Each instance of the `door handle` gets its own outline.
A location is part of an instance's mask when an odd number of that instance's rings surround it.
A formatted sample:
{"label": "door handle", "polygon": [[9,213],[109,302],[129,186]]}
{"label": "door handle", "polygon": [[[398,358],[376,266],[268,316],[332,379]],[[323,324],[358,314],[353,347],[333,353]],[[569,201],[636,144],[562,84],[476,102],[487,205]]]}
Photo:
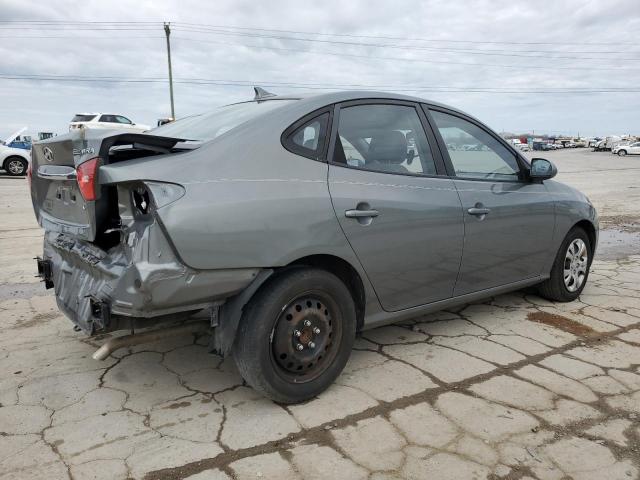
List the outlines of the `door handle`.
{"label": "door handle", "polygon": [[481,207],[472,207],[467,210],[467,211],[470,215],[479,216],[483,216],[491,212],[489,208]]}
{"label": "door handle", "polygon": [[373,209],[365,210],[354,209],[345,211],[345,216],[349,218],[372,218],[376,217],[380,214],[377,210]]}

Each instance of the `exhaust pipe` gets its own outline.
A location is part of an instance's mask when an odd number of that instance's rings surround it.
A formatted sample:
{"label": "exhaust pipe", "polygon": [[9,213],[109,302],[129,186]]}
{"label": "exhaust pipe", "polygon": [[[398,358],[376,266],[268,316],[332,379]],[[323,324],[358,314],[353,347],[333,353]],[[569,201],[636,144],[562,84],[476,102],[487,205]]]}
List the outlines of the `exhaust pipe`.
{"label": "exhaust pipe", "polygon": [[203,333],[211,329],[209,320],[202,322],[193,322],[169,328],[150,331],[138,334],[131,334],[110,339],[95,352],[92,357],[95,360],[104,360],[113,352],[121,348],[147,343],[153,342],[170,337],[187,333]]}

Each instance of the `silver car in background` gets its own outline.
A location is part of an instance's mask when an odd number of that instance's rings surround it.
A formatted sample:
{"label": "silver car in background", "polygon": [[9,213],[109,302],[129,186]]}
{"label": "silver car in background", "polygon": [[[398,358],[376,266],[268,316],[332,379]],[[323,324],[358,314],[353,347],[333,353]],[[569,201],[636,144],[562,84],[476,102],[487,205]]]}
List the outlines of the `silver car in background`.
{"label": "silver car in background", "polygon": [[347,363],[356,332],[536,284],[541,295],[553,301],[574,301],[584,288],[597,242],[598,222],[595,210],[583,193],[551,180],[557,169],[547,160],[535,159],[530,163],[515,149],[479,121],[455,109],[417,98],[376,92],[347,92],[305,96],[272,96],[257,88],[254,100],[222,107],[208,114],[183,119],[143,134],[77,130],[34,145],[31,190],[35,214],[45,231],[44,250],[37,267],[48,288],[54,288],[58,306],[79,328],[91,335],[130,329],[137,333],[109,340],[93,358],[103,358],[116,348],[186,331],[211,331],[210,349],[222,355],[232,354],[243,378],[254,388],[278,402],[291,403],[309,399],[327,388]]}

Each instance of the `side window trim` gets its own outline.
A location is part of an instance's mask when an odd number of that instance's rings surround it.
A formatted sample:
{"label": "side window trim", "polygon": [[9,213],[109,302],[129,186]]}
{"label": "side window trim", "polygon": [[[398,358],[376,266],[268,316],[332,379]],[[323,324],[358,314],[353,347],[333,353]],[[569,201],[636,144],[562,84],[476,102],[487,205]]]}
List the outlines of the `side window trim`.
{"label": "side window trim", "polygon": [[[448,175],[453,178],[458,178],[471,181],[482,181],[520,183],[527,183],[526,177],[528,169],[526,164],[513,146],[479,122],[459,112],[455,111],[439,106],[422,103],[421,106],[423,111],[429,122],[437,140],[437,144],[444,161]],[[430,114],[430,111],[436,111],[456,117],[471,123],[482,130],[505,147],[510,152],[514,155],[519,169],[517,180],[503,179],[493,179],[463,178],[456,175],[450,156],[445,143],[433,118]]]}
{"label": "side window trim", "polygon": [[441,151],[431,123],[428,116],[420,105],[416,105],[416,110],[422,124],[423,130],[426,134],[428,143],[431,150],[431,154],[435,164],[437,176],[449,176],[449,173]]}
{"label": "side window trim", "polygon": [[[332,165],[344,168],[369,172],[381,173],[391,175],[396,175],[429,178],[440,178],[449,176],[445,167],[446,165],[444,159],[439,150],[431,127],[420,104],[416,102],[383,98],[370,98],[362,99],[350,100],[338,103],[333,106],[333,110],[330,139],[327,152],[327,162]],[[393,173],[355,167],[348,167],[343,164],[339,163],[333,161],[337,141],[339,120],[341,108],[346,108],[361,105],[373,105],[379,104],[408,106],[414,108],[418,116],[429,145],[436,169],[436,175],[431,175],[420,173]]]}
{"label": "side window trim", "polygon": [[[327,154],[330,142],[330,132],[332,131],[334,111],[333,105],[313,111],[297,120],[283,131],[281,138],[281,145],[288,151],[294,154],[317,161],[327,162]],[[319,149],[316,149],[315,154],[311,154],[298,146],[291,141],[292,135],[301,127],[324,114],[328,114],[326,125],[324,131],[324,137]]]}

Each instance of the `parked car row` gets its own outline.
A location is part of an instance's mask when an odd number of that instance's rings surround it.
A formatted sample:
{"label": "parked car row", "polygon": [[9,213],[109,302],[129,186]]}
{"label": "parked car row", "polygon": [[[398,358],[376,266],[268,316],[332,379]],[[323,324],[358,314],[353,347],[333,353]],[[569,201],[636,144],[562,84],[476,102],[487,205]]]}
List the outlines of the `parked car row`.
{"label": "parked car row", "polygon": [[640,155],[640,142],[636,142],[631,144],[623,145],[619,145],[613,148],[612,151],[613,154],[617,154],[618,156],[635,155]]}
{"label": "parked car row", "polygon": [[593,146],[593,151],[611,151],[612,153],[616,153],[621,150],[625,152],[621,155],[629,154],[632,152],[627,148],[618,148],[621,147],[628,147],[632,144],[637,142],[638,138],[626,135],[625,136],[611,135],[597,142]]}
{"label": "parked car row", "polygon": [[566,148],[577,148],[579,145],[573,142],[569,143],[565,145],[557,143],[541,142],[533,142],[533,151],[543,151],[556,150]]}

